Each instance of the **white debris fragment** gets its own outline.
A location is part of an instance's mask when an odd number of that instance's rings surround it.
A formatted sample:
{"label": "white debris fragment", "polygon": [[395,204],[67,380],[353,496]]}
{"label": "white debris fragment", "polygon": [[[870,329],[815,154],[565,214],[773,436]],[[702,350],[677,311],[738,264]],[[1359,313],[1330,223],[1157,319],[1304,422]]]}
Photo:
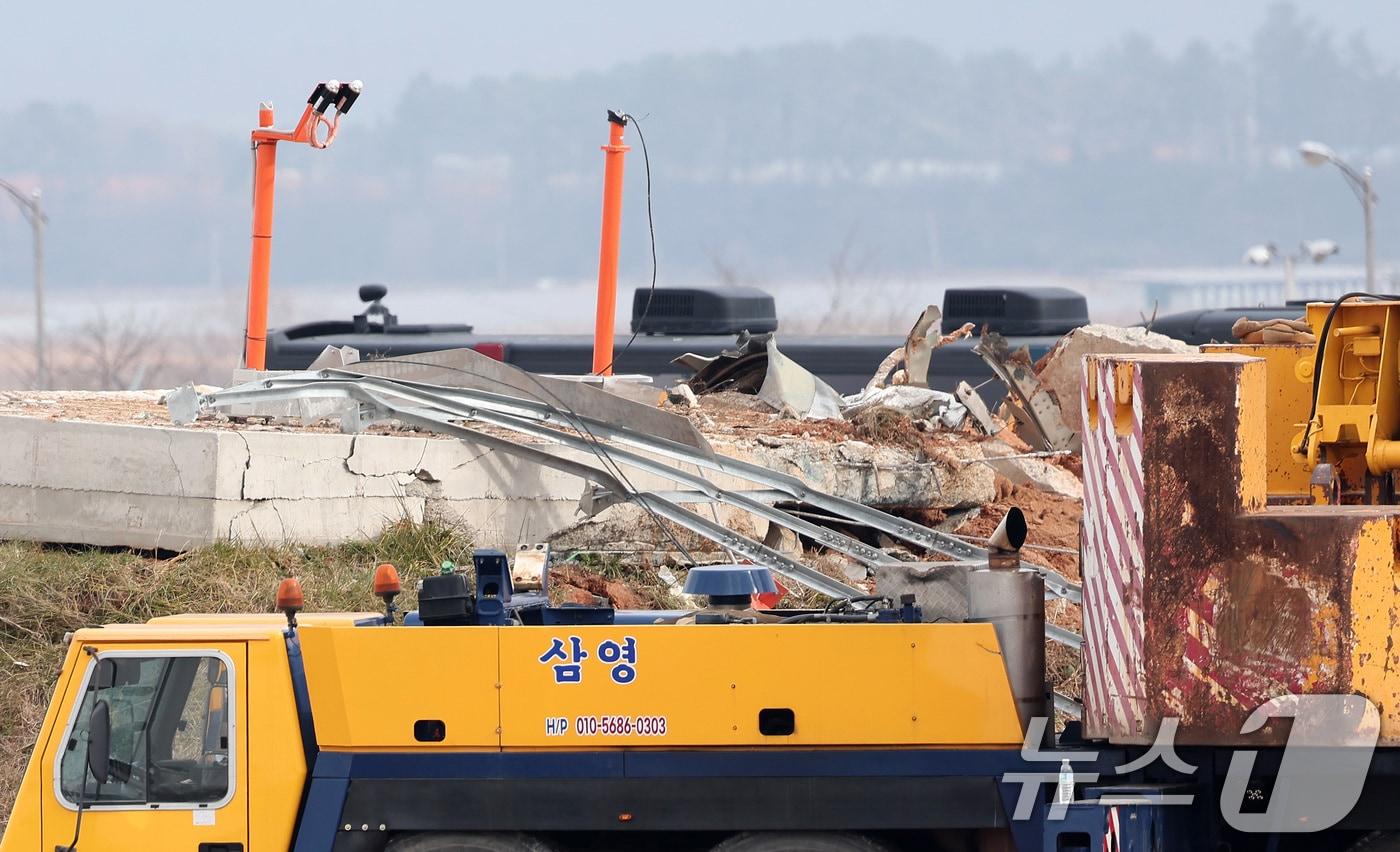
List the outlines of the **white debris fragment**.
{"label": "white debris fragment", "polygon": [[843,414],[848,418],[865,410],[877,406],[891,408],[916,420],[925,419],[936,420],[949,429],[958,428],[967,415],[967,408],[950,393],[909,385],[893,385],[887,387],[864,390],[860,393],[844,397]]}
{"label": "white debris fragment", "polygon": [[683,404],[686,408],[691,409],[699,407],[699,401],[694,391],[686,383],[679,383],[669,391],[672,403]]}

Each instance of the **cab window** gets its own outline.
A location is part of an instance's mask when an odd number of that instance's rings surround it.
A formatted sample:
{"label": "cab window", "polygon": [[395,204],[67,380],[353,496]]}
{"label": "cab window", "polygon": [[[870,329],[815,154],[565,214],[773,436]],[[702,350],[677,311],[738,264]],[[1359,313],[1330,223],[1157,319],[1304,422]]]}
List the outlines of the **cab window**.
{"label": "cab window", "polygon": [[[213,655],[161,656],[102,655],[90,664],[80,708],[66,742],[60,765],[60,790],[69,804],[82,800],[101,805],[209,804],[225,800],[230,788],[230,722],[232,711],[228,666],[224,658]],[[98,699],[109,704],[111,725],[109,779],[100,787],[87,769],[88,721]]]}

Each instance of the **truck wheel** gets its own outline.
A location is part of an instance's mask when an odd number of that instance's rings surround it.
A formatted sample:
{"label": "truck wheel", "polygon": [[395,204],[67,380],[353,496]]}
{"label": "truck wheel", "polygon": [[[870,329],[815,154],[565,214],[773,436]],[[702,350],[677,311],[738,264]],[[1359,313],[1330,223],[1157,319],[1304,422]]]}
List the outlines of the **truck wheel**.
{"label": "truck wheel", "polygon": [[390,842],[386,852],[554,852],[554,847],[533,836],[517,833],[422,833],[403,837]]}
{"label": "truck wheel", "polygon": [[732,836],[712,848],[711,852],[887,852],[887,848],[871,839],[860,835],[844,833],[812,832],[751,832]]}
{"label": "truck wheel", "polygon": [[1400,833],[1378,831],[1367,835],[1348,848],[1348,852],[1400,852]]}

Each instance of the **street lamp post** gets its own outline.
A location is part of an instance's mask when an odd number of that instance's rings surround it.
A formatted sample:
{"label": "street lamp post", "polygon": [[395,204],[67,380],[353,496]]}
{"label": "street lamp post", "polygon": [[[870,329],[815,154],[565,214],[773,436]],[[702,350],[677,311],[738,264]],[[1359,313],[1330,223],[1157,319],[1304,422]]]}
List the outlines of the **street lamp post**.
{"label": "street lamp post", "polygon": [[32,229],[36,335],[35,349],[36,367],[36,384],[39,389],[47,389],[49,385],[49,374],[46,352],[44,309],[43,233],[47,218],[42,209],[41,192],[37,188],[27,195],[8,182],[0,179],[0,188],[10,195],[30,224]]}
{"label": "street lamp post", "polygon": [[1359,172],[1344,161],[1328,145],[1313,141],[1305,141],[1298,146],[1300,153],[1306,163],[1313,166],[1320,166],[1330,162],[1340,170],[1363,206],[1365,234],[1365,247],[1366,293],[1375,293],[1375,279],[1373,207],[1378,198],[1372,189],[1372,171],[1369,166]]}

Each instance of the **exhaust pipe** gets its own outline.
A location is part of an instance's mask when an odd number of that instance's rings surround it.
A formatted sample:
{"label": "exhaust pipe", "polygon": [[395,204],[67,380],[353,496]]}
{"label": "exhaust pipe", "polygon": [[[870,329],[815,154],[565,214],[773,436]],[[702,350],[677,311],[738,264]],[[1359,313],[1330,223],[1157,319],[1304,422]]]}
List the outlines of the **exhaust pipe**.
{"label": "exhaust pipe", "polygon": [[[1027,527],[1024,513],[1013,506],[990,538],[987,566],[969,572],[969,623],[992,623],[999,644],[1023,734],[1033,718],[1049,716],[1049,705],[1045,674],[1045,630],[1044,581],[1038,572],[1022,567],[1019,552],[1026,539]],[[1046,724],[1047,737],[1052,736],[1053,726]]]}
{"label": "exhaust pipe", "polygon": [[1023,512],[1018,507],[1012,507],[988,540],[988,548],[995,554],[1010,555],[1019,564],[1019,552],[1024,544],[1028,529]]}

